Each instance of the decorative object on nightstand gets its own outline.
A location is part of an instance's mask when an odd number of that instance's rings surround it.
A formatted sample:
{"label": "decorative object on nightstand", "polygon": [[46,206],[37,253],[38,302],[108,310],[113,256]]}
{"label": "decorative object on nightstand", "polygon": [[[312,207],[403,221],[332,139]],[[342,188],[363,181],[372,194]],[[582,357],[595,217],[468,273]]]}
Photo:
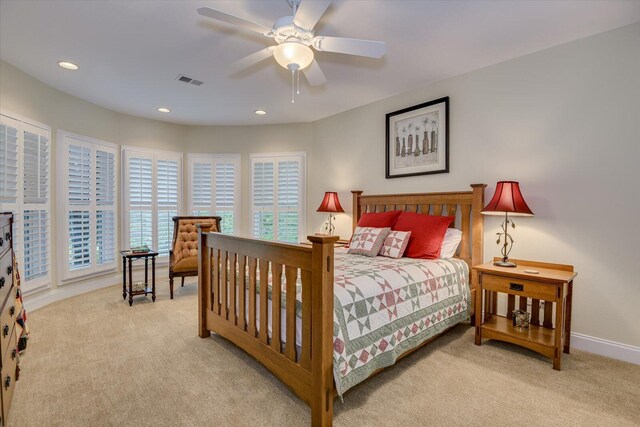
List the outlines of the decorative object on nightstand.
{"label": "decorative object on nightstand", "polygon": [[[554,370],[560,370],[562,352],[570,354],[570,344],[573,282],[576,275],[572,265],[556,264],[517,260],[518,266],[513,268],[500,267],[491,262],[473,267],[474,272],[478,274],[478,286],[476,290],[475,309],[476,316],[475,333],[475,345],[481,345],[482,338],[505,341],[528,348],[552,359]],[[508,294],[506,316],[497,315],[497,293]],[[527,273],[532,267],[538,274]],[[541,310],[544,314],[542,322],[540,318]],[[518,310],[516,310],[516,297],[518,301]]]}
{"label": "decorative object on nightstand", "polygon": [[336,192],[325,192],[325,195],[321,204],[317,210],[317,212],[325,212],[329,213],[328,223],[325,224],[324,228],[330,236],[334,234],[335,227],[332,222],[335,217],[334,213],[344,213],[344,210],[341,205],[338,196]]}
{"label": "decorative object on nightstand", "polygon": [[481,213],[487,215],[505,215],[505,219],[502,224],[502,233],[497,233],[498,237],[497,244],[502,245],[501,249],[502,259],[494,262],[494,265],[504,267],[516,267],[515,263],[509,261],[508,256],[513,246],[514,240],[508,232],[509,225],[515,229],[515,223],[509,219],[508,215],[517,216],[533,216],[533,213],[526,203],[520,191],[519,183],[514,181],[501,181],[497,183],[495,192],[490,202],[484,208]]}

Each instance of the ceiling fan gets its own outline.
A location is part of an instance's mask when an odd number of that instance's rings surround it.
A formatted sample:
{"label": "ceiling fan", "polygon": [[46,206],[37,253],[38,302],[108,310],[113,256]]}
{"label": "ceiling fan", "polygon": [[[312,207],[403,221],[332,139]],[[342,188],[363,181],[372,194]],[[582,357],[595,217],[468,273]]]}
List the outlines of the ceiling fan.
{"label": "ceiling fan", "polygon": [[294,93],[299,93],[299,72],[302,71],[311,86],[317,86],[326,83],[326,78],[320,67],[314,58],[312,47],[317,51],[322,51],[376,58],[381,58],[386,52],[385,42],[336,37],[316,36],[313,29],[331,3],[331,0],[286,0],[293,12],[291,16],[287,16],[277,19],[272,28],[208,7],[196,9],[200,15],[232,24],[245,29],[257,32],[275,40],[278,44],[261,50],[234,62],[231,66],[234,72],[240,71],[269,58],[273,57],[283,67],[291,71],[292,79],[292,104],[294,101]]}

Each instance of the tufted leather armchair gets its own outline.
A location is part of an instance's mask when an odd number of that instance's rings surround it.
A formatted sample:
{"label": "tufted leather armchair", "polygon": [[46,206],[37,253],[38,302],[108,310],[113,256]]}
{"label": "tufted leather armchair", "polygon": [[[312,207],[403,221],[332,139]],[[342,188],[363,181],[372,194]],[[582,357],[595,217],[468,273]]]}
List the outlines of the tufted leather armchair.
{"label": "tufted leather armchair", "polygon": [[184,286],[184,278],[188,276],[198,276],[198,231],[195,224],[210,225],[210,232],[218,232],[221,230],[220,225],[221,217],[217,216],[177,216],[172,218],[174,222],[174,231],[172,247],[169,257],[169,270],[170,296],[173,300],[174,277],[182,277],[182,282],[181,286]]}

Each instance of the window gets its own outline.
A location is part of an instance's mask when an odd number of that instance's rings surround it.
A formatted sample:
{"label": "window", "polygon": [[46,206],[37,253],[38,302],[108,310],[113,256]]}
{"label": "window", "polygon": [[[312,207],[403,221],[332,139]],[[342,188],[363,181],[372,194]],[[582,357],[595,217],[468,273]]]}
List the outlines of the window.
{"label": "window", "polygon": [[240,155],[217,155],[195,154],[189,156],[188,160],[190,175],[190,192],[189,211],[194,215],[216,215],[222,217],[221,226],[222,232],[228,234],[240,233]]}
{"label": "window", "polygon": [[58,163],[61,171],[58,186],[61,190],[59,224],[64,233],[60,236],[62,257],[64,265],[61,271],[63,280],[117,268],[116,259],[117,244],[116,233],[116,166],[117,149],[116,145],[61,131],[58,134]]}
{"label": "window", "polygon": [[168,256],[173,238],[173,223],[172,218],[181,212],[181,200],[182,154],[178,153],[155,151],[141,151],[131,148],[123,148],[124,212],[123,210],[125,246],[132,247],[146,245],[159,252],[160,257]]}
{"label": "window", "polygon": [[252,185],[251,198],[251,207],[252,233],[255,238],[293,242],[300,242],[304,235],[304,224],[306,177],[306,157],[304,153],[286,153],[269,155],[251,154],[251,181]]}
{"label": "window", "polygon": [[9,113],[0,115],[0,210],[14,213],[13,246],[22,270],[25,292],[50,285],[51,258],[50,244],[50,127]]}

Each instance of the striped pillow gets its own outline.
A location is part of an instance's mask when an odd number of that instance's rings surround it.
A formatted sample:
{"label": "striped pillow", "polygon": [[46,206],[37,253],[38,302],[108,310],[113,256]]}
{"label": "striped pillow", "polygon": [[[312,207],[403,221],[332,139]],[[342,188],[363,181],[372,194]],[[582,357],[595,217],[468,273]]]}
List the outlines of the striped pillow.
{"label": "striped pillow", "polygon": [[364,227],[356,227],[348,251],[349,254],[354,254],[363,255],[371,257],[375,257],[379,252],[386,238],[390,231],[389,227],[382,228]]}

